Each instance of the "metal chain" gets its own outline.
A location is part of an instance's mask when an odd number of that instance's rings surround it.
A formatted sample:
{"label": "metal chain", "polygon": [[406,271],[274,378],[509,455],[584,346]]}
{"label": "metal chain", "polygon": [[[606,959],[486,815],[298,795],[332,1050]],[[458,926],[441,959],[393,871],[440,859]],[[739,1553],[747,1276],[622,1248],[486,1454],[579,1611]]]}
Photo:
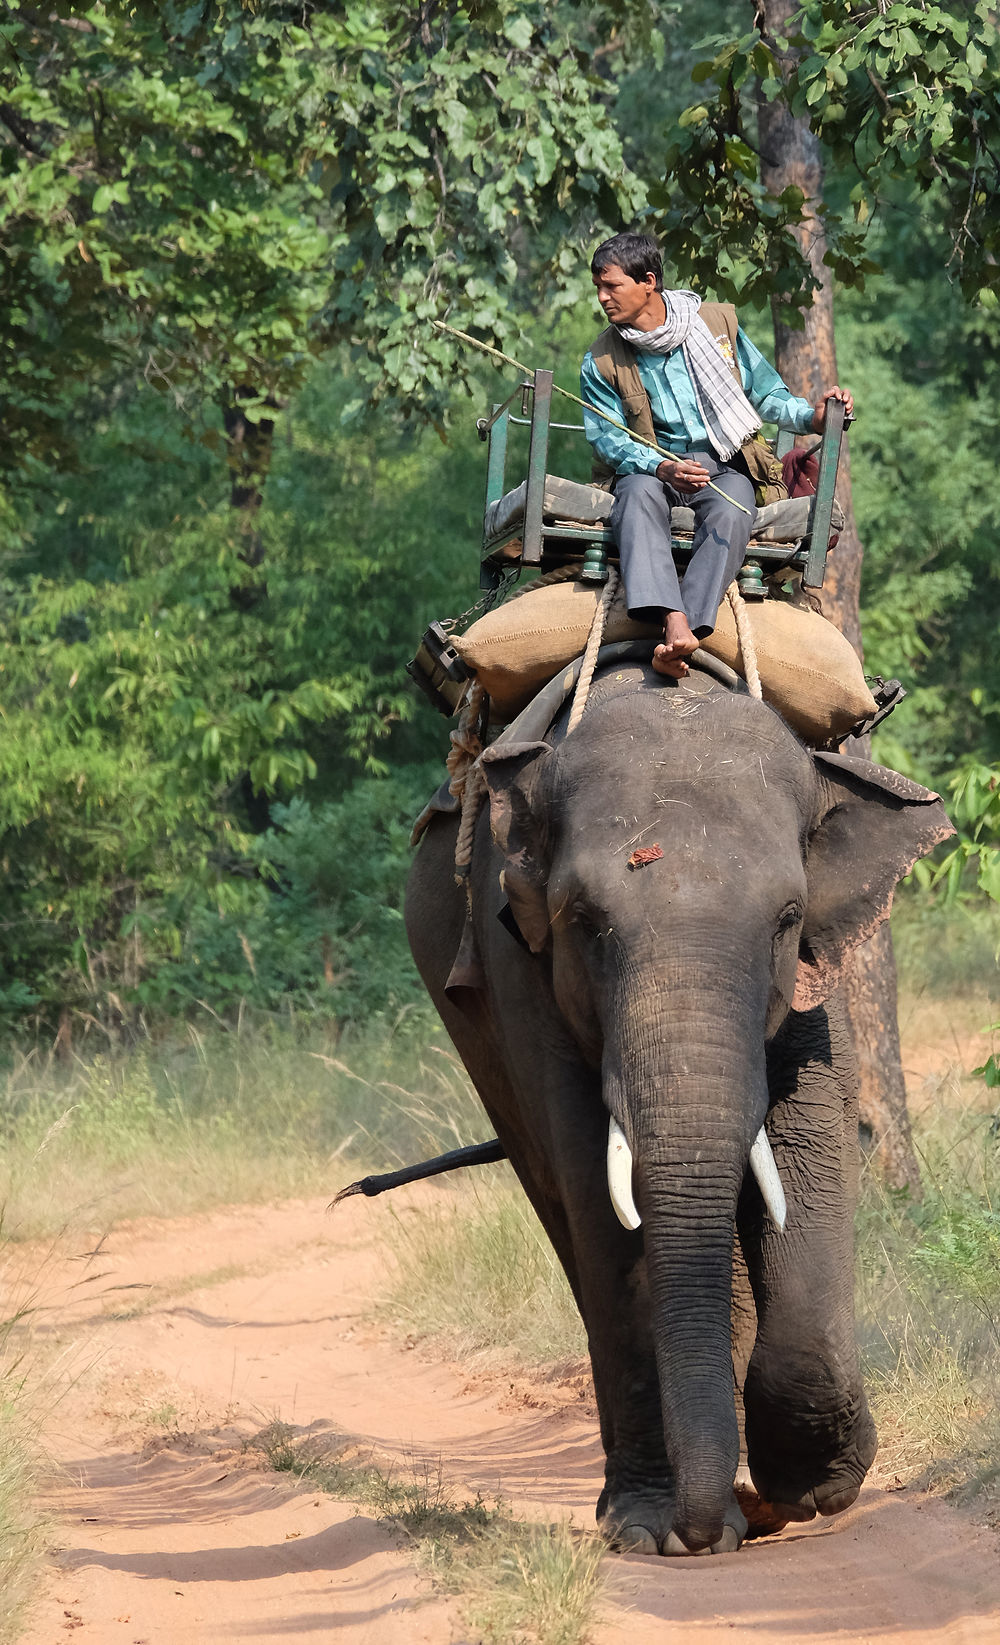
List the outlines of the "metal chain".
{"label": "metal chain", "polygon": [[454,617],[441,620],[440,625],[444,632],[450,635],[467,626],[471,620],[490,611],[506,597],[509,589],[519,581],[522,567],[518,565],[502,573],[500,582],[496,586],[486,591],[475,604],[462,613]]}

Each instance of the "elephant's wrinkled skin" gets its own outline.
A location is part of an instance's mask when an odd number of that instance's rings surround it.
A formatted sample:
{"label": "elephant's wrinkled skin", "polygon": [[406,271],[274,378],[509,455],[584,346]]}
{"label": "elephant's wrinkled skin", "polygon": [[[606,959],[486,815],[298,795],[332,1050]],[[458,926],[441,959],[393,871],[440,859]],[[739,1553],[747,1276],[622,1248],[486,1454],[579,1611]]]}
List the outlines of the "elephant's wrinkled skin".
{"label": "elephant's wrinkled skin", "polygon": [[[741,1451],[731,1349],[734,1223],[749,1274],[758,1325],[743,1389],[747,1459],[764,1527],[839,1511],[854,1501],[877,1444],[860,1380],[852,1302],[852,1232],[857,1150],[855,1077],[834,987],[845,957],[885,917],[897,877],[951,830],[938,797],[868,763],[809,753],[769,707],[697,676],[675,684],[631,663],[595,681],[585,718],[569,738],[527,744],[501,739],[484,757],[491,807],[480,819],[471,879],[475,960],[468,941],[449,980],[465,924],[466,896],[453,882],[454,819],[437,816],[419,847],[408,890],[407,922],[416,961],[518,1175],[560,1258],[587,1328],[607,1469],[597,1519],[616,1545],[659,1553],[735,1549],[747,1528],[733,1488]],[[621,1125],[634,1153],[633,1189],[643,1228],[627,1233],[610,1206],[605,1171],[609,1110]],[[746,1162],[764,1117],[789,1204],[786,1232],[773,1228]],[[663,859],[630,871],[633,848],[661,844]]]}

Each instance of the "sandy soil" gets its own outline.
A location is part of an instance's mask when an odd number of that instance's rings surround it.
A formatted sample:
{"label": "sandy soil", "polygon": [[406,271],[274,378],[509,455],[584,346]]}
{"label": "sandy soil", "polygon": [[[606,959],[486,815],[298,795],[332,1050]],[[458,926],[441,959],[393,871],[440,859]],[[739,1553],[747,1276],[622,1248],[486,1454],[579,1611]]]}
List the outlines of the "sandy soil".
{"label": "sandy soil", "polygon": [[[30,1623],[31,1645],[193,1645],[205,1641],[290,1642],[308,1637],[363,1645],[473,1645],[454,1606],[434,1597],[391,1532],[347,1506],[267,1470],[247,1440],[278,1416],[301,1434],[346,1434],[401,1460],[443,1467],[456,1492],[500,1493],[520,1514],[591,1524],[601,1465],[592,1411],[579,1377],[562,1387],[486,1379],[425,1359],[364,1321],[378,1274],[377,1245],[387,1203],[353,1200],[329,1217],[320,1201],[121,1227],[93,1253],[68,1244],[49,1251],[39,1280],[37,1251],[24,1256],[36,1303],[38,1345],[62,1391],[47,1437],[57,1467],[47,1495],[54,1524],[52,1566]],[[612,1561],[612,1591],[593,1645],[720,1645],[721,1641],[982,1645],[1000,1640],[1000,1541],[936,1501],[874,1486],[840,1519],[797,1528],[724,1559]],[[449,1190],[426,1187],[395,1198],[392,1214],[417,1215],[426,1195]]]}

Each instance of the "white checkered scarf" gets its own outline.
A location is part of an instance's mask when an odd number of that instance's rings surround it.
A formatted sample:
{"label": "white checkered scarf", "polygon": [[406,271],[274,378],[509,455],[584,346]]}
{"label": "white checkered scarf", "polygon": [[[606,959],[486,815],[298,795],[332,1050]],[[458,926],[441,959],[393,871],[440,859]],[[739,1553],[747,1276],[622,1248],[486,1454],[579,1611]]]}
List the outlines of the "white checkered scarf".
{"label": "white checkered scarf", "polygon": [[692,290],[661,291],[666,311],[665,323],[651,331],[643,331],[627,326],[616,327],[623,339],[636,350],[667,356],[680,346],[691,379],[699,411],[713,448],[720,460],[726,461],[761,428],[761,421],[746,396],[738,386],[718,343],[698,312],[702,299]]}

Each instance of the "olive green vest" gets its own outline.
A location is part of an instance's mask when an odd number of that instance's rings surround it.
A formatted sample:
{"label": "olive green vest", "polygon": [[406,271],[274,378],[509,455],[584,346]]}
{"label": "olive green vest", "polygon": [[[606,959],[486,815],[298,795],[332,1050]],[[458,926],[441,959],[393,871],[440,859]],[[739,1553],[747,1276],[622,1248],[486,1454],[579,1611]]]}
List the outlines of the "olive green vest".
{"label": "olive green vest", "polygon": [[[635,351],[623,340],[617,328],[613,325],[606,328],[597,338],[590,351],[598,370],[621,400],[628,428],[647,444],[656,445],[656,440],[649,398],[641,380]],[[724,353],[739,387],[743,388],[736,352],[738,322],[735,308],[729,304],[705,302],[700,305],[699,313]],[[616,472],[594,455],[591,482],[607,491]]]}

